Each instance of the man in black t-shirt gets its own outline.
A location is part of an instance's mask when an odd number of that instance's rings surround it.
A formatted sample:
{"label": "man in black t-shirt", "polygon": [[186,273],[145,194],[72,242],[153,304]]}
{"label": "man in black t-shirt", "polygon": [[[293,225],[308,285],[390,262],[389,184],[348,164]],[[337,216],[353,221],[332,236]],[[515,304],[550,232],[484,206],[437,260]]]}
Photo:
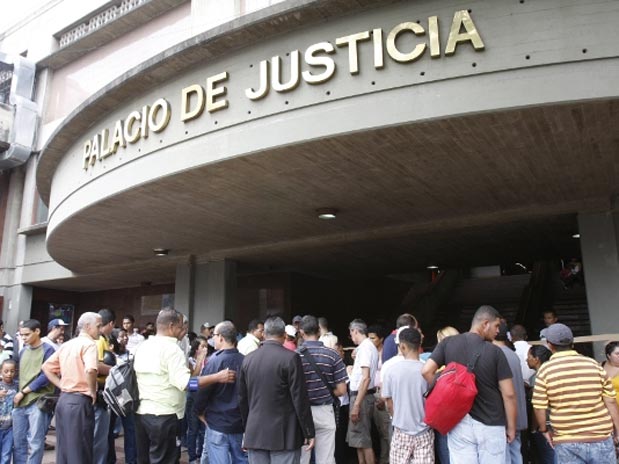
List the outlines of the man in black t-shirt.
{"label": "man in black t-shirt", "polygon": [[476,354],[480,353],[474,368],[478,392],[471,410],[448,435],[448,443],[450,454],[450,460],[453,464],[466,463],[492,464],[505,462],[506,443],[513,441],[516,433],[516,424],[517,406],[511,371],[503,352],[491,343],[497,335],[500,322],[500,315],[492,306],[481,306],[474,315],[470,332],[445,338],[435,349],[422,370],[422,374],[428,383],[432,382],[439,367],[455,362],[466,365],[475,358]]}

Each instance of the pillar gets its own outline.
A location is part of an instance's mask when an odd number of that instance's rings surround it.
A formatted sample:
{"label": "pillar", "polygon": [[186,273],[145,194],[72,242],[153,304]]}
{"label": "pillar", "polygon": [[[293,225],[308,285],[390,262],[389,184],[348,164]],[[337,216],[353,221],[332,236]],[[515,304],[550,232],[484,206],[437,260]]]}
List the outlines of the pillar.
{"label": "pillar", "polygon": [[[603,213],[590,213],[578,215],[579,230],[588,305],[591,323],[592,334],[619,333],[619,312],[617,308],[619,304],[619,248],[618,244],[619,234],[619,213],[610,211]],[[594,343],[594,354],[597,360],[603,359],[603,350],[604,342]]]}
{"label": "pillar", "polygon": [[188,315],[191,329],[198,332],[201,324],[207,322],[215,324],[225,319],[235,319],[237,315],[237,305],[236,262],[229,260],[216,261],[197,264],[190,259],[189,262],[177,265],[175,291],[175,305],[178,310]]}

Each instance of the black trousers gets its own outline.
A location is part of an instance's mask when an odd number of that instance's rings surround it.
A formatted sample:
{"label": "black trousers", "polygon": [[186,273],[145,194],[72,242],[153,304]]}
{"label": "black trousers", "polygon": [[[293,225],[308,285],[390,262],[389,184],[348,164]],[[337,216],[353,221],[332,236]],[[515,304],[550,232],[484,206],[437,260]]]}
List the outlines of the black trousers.
{"label": "black trousers", "polygon": [[178,426],[179,422],[176,414],[158,416],[147,414],[136,414],[136,438],[137,444],[138,464],[178,464],[180,460],[180,442],[177,441],[179,428]]}
{"label": "black trousers", "polygon": [[76,464],[93,463],[93,458],[94,410],[91,397],[77,393],[62,393],[60,395],[55,411],[57,440],[56,449],[56,464]]}

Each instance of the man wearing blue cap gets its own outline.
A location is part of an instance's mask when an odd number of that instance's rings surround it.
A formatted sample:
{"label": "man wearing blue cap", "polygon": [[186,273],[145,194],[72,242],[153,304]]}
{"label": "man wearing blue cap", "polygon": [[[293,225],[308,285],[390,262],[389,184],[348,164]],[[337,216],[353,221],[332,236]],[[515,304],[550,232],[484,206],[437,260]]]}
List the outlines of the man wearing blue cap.
{"label": "man wearing blue cap", "polygon": [[62,319],[57,318],[52,320],[48,323],[47,330],[47,335],[41,339],[45,343],[47,343],[53,347],[55,351],[59,349],[60,345],[57,343],[58,339],[61,335],[64,336],[65,330],[65,326],[69,325]]}

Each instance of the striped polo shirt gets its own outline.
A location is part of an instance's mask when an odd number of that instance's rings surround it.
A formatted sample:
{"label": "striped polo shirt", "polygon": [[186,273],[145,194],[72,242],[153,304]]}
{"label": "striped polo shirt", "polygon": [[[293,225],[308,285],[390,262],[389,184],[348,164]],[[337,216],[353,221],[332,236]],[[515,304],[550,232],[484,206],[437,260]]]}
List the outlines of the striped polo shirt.
{"label": "striped polo shirt", "polygon": [[615,398],[616,394],[610,380],[601,366],[594,360],[579,354],[575,350],[556,352],[539,370],[535,383],[532,404],[535,409],[550,409],[550,420],[553,427],[553,443],[592,442],[607,439],[613,431],[613,423],[602,397]]}
{"label": "striped polo shirt", "polygon": [[[309,352],[312,356],[316,364],[328,381],[331,391],[335,388],[337,384],[348,381],[345,366],[338,352],[330,348],[326,348],[322,342],[307,340],[302,344]],[[304,371],[309,399],[312,406],[329,404],[333,404],[333,399],[330,392],[303,353],[299,352],[301,357]]]}

